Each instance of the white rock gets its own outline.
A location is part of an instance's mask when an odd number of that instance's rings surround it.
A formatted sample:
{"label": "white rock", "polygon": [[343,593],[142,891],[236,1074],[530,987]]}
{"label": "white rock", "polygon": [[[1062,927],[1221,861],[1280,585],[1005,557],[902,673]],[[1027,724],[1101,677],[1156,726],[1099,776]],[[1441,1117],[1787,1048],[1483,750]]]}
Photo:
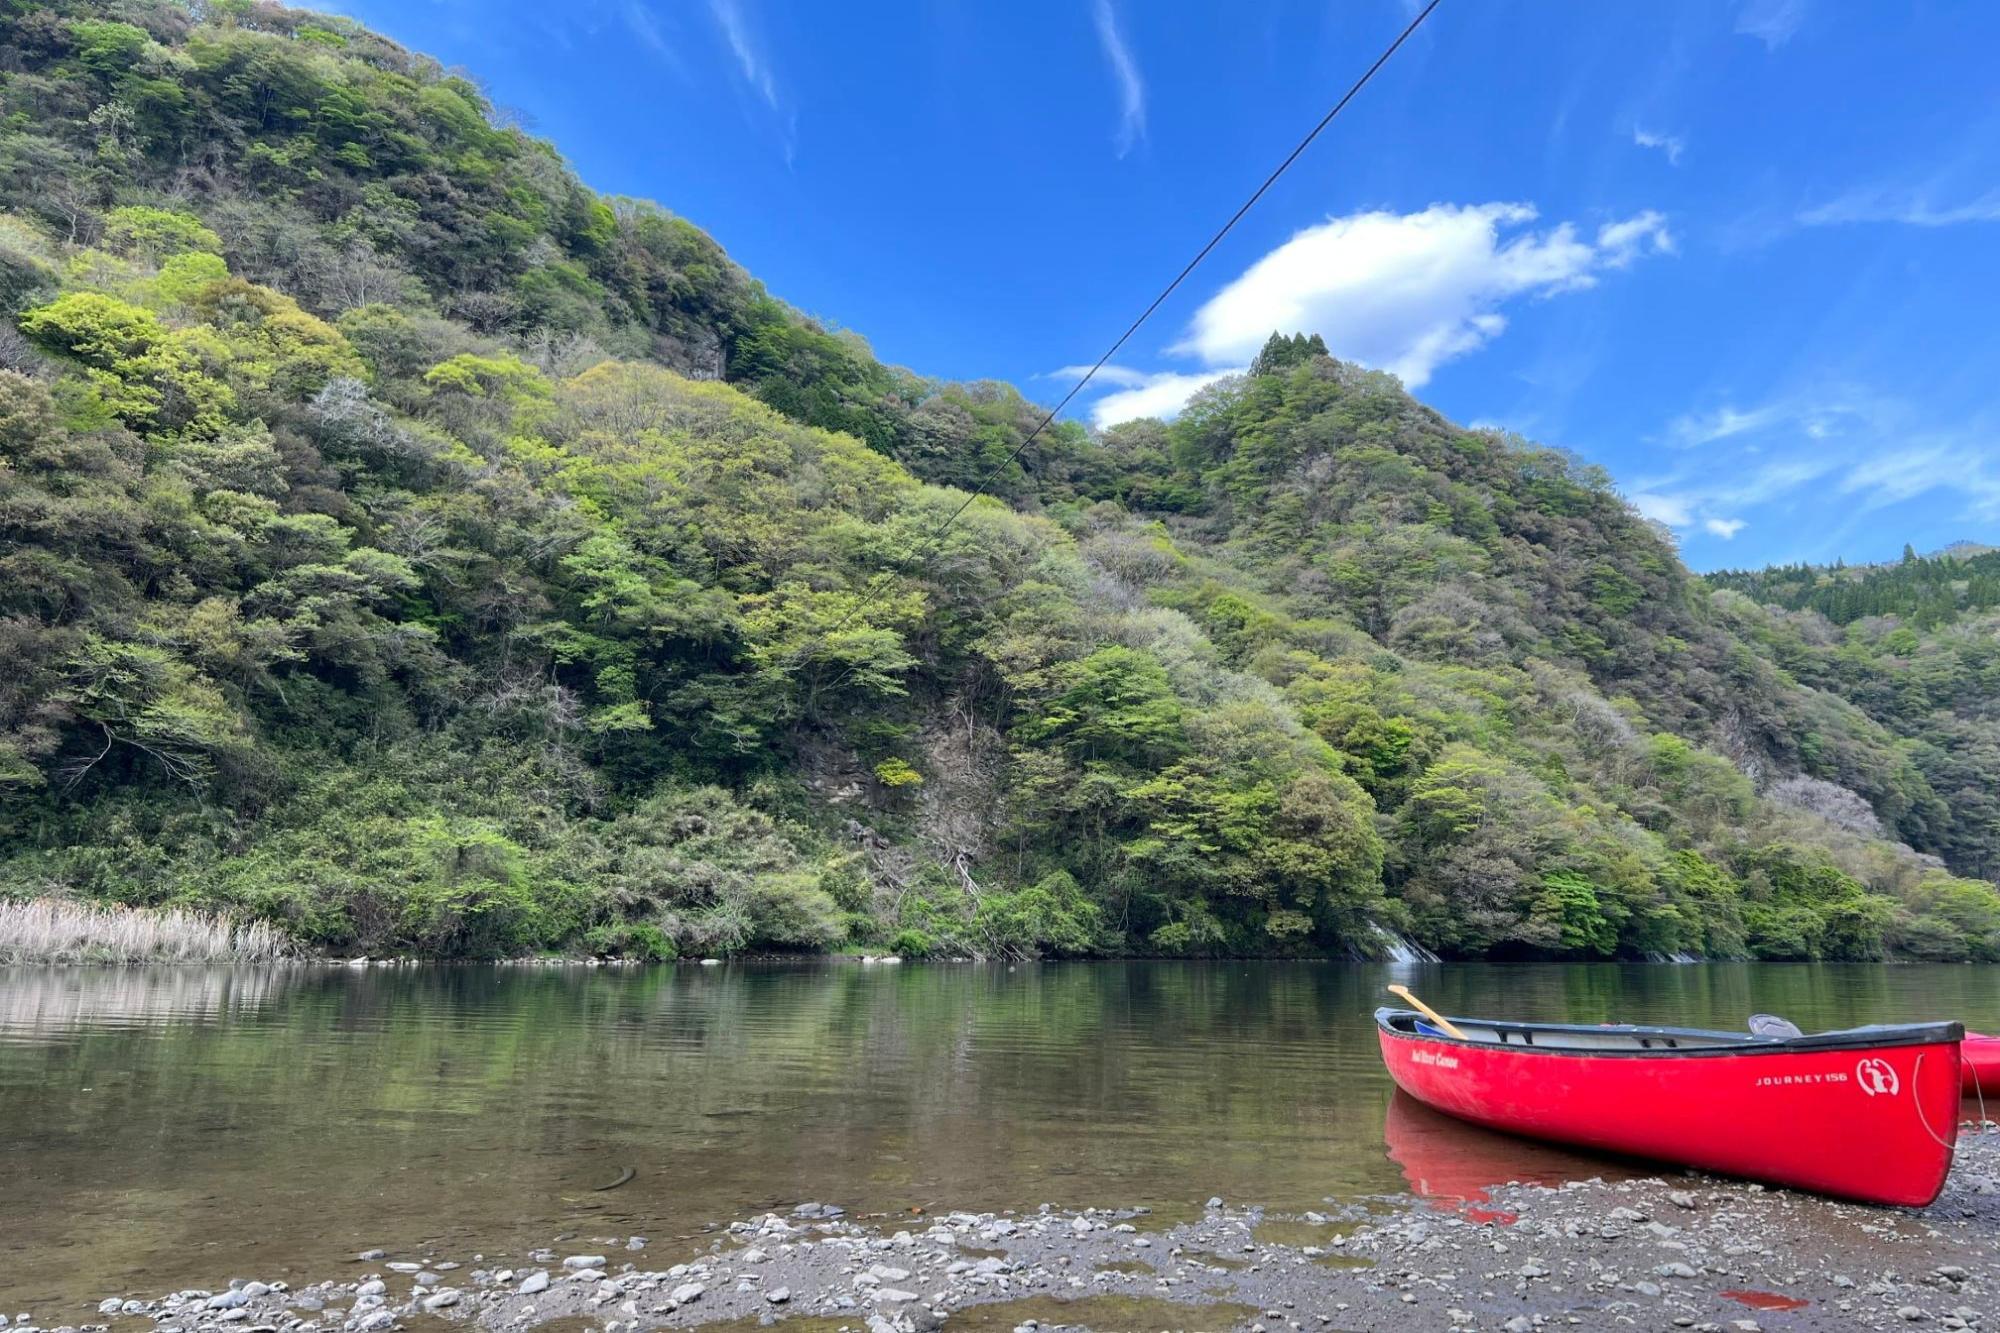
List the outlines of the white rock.
{"label": "white rock", "polygon": [[537,1270],[523,1279],[517,1289],[521,1295],[532,1295],[546,1290],[549,1285],[549,1274],[544,1270]]}

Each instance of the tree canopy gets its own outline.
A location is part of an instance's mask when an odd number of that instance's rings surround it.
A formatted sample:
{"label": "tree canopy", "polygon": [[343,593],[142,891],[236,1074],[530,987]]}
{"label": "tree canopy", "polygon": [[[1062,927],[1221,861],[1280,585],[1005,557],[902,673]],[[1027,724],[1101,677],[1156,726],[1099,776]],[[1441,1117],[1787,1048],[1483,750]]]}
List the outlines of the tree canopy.
{"label": "tree canopy", "polygon": [[[995,954],[1365,954],[1387,926],[1455,956],[2000,957],[2000,816],[1988,556],[1959,553],[1868,571],[1778,571],[1697,579],[1593,466],[1518,438],[1458,428],[1306,334],[1275,334],[1248,373],[1210,386],[1173,422],[1056,426],[1021,451],[1040,411],[1010,385],[925,380],[770,295],[698,228],[651,203],[592,195],[549,146],[501,124],[474,85],[344,19],[235,0],[192,11],[125,0],[65,0],[1,13],[0,328],[0,893],[202,905],[262,918],[321,948],[483,957],[557,950],[631,956],[838,947]],[[973,481],[1000,466],[991,491],[932,542]]]}

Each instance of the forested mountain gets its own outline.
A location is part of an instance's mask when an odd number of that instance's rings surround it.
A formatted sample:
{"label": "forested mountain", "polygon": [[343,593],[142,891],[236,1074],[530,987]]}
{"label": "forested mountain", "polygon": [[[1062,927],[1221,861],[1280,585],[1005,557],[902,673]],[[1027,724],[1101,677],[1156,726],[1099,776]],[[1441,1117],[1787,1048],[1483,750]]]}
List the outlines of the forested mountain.
{"label": "forested mountain", "polygon": [[649,203],[595,197],[549,147],[498,123],[475,87],[345,20],[252,3],[10,2],[0,16],[0,681],[0,892],[208,906],[264,918],[328,951],[673,953],[852,946],[927,952],[1313,953],[1376,949],[1379,924],[1463,956],[2000,957],[1996,848],[1989,652],[1933,634],[1908,657],[1855,649],[1826,619],[1704,584],[1593,467],[1521,440],[1461,429],[1306,338],[1275,338],[1251,374],[1207,389],[1178,420],[1044,434],[933,551],[927,536],[1039,418],[1011,387],[924,380],[773,299],[694,226]]}
{"label": "forested mountain", "polygon": [[1952,623],[1966,613],[2000,608],[2000,550],[1965,544],[1926,557],[1907,545],[1902,559],[1894,564],[1852,566],[1791,565],[1760,570],[1725,570],[1706,576],[1710,585],[1733,589],[1762,602],[1794,611],[1813,610],[1835,625],[1845,626],[1866,618],[1890,616],[1920,631]]}

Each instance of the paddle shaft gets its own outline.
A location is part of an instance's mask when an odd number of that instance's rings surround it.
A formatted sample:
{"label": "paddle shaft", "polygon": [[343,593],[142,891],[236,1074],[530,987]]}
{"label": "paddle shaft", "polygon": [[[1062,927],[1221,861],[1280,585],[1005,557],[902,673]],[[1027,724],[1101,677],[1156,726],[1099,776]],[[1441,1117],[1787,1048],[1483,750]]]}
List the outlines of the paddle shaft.
{"label": "paddle shaft", "polygon": [[1464,1034],[1447,1019],[1440,1015],[1412,993],[1407,987],[1399,984],[1393,984],[1386,987],[1390,993],[1399,997],[1438,1026],[1440,1030],[1454,1039],[1465,1040]]}

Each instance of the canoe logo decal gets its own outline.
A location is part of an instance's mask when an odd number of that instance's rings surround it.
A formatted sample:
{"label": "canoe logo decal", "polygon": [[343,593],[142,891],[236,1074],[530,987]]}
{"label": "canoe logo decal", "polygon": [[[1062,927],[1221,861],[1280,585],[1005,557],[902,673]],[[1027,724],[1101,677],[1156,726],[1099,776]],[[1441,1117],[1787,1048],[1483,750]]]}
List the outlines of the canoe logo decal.
{"label": "canoe logo decal", "polygon": [[1860,1060],[1856,1066],[1855,1077],[1863,1092],[1871,1096],[1879,1094],[1895,1095],[1899,1090],[1899,1080],[1895,1069],[1884,1059],[1871,1057]]}

